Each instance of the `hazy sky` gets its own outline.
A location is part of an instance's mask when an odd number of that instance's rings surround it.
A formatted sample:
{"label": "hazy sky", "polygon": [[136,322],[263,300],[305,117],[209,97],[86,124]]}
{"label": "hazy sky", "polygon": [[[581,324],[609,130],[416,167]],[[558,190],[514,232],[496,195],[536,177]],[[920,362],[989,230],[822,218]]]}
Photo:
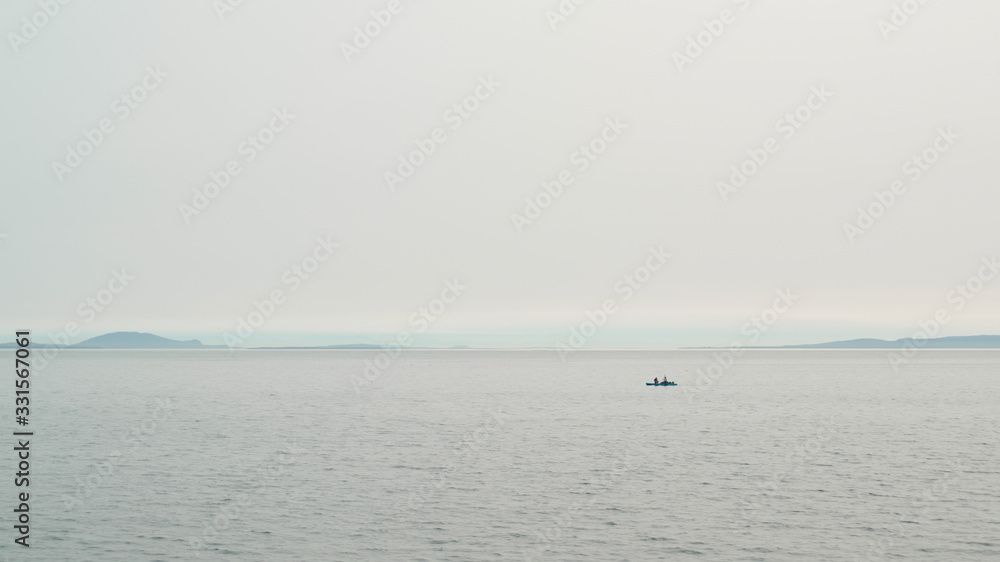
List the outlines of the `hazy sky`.
{"label": "hazy sky", "polygon": [[[281,302],[245,343],[381,341],[407,329],[419,344],[556,345],[610,299],[614,311],[586,347],[720,345],[748,337],[743,325],[773,306],[777,291],[790,289],[797,299],[755,343],[765,345],[852,338],[909,336],[941,308],[950,314],[940,336],[999,332],[1000,279],[974,281],[968,298],[950,293],[983,270],[981,259],[1000,254],[1000,159],[1000,4],[994,1],[930,2],[905,16],[913,1],[588,1],[561,20],[558,0],[344,2],[247,0],[229,12],[218,2],[70,2],[49,17],[35,1],[15,0],[0,5],[3,129],[0,145],[0,342],[17,329],[56,333],[75,321],[84,337],[122,329],[217,342],[277,289]],[[767,159],[736,192],[719,188],[747,158]],[[671,256],[643,283],[627,281],[660,248]],[[239,171],[213,199],[194,196],[229,166]],[[412,175],[399,181],[386,177],[419,145],[431,155],[414,155]],[[465,287],[451,304],[436,303],[448,279]],[[879,217],[858,227],[858,208],[873,206]],[[542,183],[560,180],[569,183],[547,199]],[[549,205],[536,216],[525,199]],[[79,163],[66,147],[83,147]]]}

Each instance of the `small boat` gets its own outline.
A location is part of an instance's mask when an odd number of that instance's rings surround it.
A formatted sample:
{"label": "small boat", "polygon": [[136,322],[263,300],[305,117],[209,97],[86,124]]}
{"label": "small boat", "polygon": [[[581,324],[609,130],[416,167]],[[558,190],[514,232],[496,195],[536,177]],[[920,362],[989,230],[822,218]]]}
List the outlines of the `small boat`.
{"label": "small boat", "polygon": [[649,386],[677,386],[676,382],[655,383],[648,383],[647,381],[646,385]]}

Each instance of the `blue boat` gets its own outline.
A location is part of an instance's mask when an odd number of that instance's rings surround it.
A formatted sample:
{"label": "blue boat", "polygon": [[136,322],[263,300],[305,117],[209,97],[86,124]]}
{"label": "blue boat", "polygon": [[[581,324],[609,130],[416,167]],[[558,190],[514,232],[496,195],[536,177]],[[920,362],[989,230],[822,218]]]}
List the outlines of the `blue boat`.
{"label": "blue boat", "polygon": [[649,386],[677,386],[677,382],[656,383],[648,383],[647,381],[646,385]]}

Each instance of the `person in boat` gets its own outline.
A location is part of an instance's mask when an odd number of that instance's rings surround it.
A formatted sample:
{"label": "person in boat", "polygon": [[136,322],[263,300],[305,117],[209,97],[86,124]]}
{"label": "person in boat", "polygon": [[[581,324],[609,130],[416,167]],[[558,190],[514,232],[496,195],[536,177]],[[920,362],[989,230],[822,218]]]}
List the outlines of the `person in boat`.
{"label": "person in boat", "polygon": [[659,378],[654,378],[654,384],[659,384],[658,379]]}

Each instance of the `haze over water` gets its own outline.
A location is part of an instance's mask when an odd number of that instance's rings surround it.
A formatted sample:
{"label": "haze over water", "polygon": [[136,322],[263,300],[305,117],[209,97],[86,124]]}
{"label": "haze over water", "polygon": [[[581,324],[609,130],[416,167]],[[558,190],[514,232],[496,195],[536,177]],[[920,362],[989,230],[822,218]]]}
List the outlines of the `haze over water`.
{"label": "haze over water", "polygon": [[[695,371],[711,364],[710,352],[577,352],[563,363],[554,352],[406,351],[386,373],[357,393],[350,383],[373,353],[348,351],[65,351],[33,379],[38,403],[33,415],[33,546],[25,559],[4,543],[2,554],[26,560],[258,560],[614,560],[995,560],[1000,554],[1000,480],[997,470],[1000,384],[995,375],[996,351],[924,351],[894,374],[882,351],[750,351],[711,386],[696,394]],[[681,385],[656,389],[643,383],[664,374]],[[14,469],[6,454],[2,470]]]}

